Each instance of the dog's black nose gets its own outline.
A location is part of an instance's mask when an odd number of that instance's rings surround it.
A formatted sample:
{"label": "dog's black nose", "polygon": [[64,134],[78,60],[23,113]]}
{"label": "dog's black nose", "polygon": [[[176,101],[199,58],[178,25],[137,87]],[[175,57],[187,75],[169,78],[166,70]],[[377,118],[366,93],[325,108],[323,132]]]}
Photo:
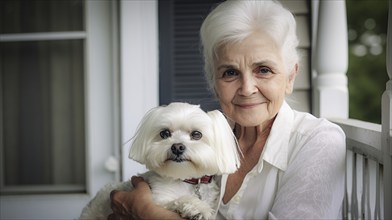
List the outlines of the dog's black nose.
{"label": "dog's black nose", "polygon": [[184,145],[180,143],[176,143],[172,145],[171,148],[172,153],[178,156],[179,156],[184,153],[184,152],[186,149],[185,145]]}

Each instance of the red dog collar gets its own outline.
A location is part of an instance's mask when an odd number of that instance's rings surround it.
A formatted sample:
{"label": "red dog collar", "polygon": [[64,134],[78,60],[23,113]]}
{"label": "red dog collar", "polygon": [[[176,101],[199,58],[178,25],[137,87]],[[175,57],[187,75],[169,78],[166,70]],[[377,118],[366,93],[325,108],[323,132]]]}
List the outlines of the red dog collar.
{"label": "red dog collar", "polygon": [[211,183],[213,176],[206,176],[208,175],[204,176],[200,178],[196,178],[188,179],[184,180],[184,182],[194,185],[201,184],[199,183],[207,184]]}

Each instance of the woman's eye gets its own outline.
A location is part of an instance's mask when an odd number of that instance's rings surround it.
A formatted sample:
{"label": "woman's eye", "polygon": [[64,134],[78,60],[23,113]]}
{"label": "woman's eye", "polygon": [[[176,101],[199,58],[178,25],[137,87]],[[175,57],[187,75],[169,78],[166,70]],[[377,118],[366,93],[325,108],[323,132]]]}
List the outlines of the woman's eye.
{"label": "woman's eye", "polygon": [[191,132],[191,139],[196,140],[200,140],[202,137],[202,133],[198,131],[195,131]]}
{"label": "woman's eye", "polygon": [[256,69],[256,73],[264,76],[272,73],[271,69],[267,67],[259,67]]}
{"label": "woman's eye", "polygon": [[222,76],[222,78],[226,78],[233,77],[238,75],[237,71],[233,70],[234,69],[230,69],[225,71],[224,72]]}
{"label": "woman's eye", "polygon": [[170,137],[171,137],[171,132],[167,129],[165,129],[160,132],[160,136],[162,139],[166,139]]}

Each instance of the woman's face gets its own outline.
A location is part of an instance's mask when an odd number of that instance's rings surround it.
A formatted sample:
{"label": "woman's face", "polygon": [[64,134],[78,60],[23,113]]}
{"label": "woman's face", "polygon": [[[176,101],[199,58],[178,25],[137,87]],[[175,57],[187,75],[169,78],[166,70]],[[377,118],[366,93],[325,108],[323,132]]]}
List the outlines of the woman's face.
{"label": "woman's face", "polygon": [[285,66],[279,49],[272,39],[268,35],[256,32],[249,36],[241,43],[229,44],[221,47],[218,51],[217,58],[215,61],[215,87],[216,93],[223,111],[230,119],[244,127],[257,126],[269,121],[275,117],[283,102],[286,94],[291,94],[294,81],[297,71],[297,64],[292,67],[292,71],[288,72]]}

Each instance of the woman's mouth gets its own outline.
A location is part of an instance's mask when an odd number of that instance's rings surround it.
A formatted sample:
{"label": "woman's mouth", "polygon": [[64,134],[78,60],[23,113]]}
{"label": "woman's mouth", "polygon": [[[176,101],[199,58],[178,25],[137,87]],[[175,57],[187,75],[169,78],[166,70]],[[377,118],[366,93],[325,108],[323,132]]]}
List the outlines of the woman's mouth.
{"label": "woman's mouth", "polygon": [[251,109],[257,107],[265,102],[260,102],[262,103],[246,103],[234,104],[237,106],[244,109]]}

